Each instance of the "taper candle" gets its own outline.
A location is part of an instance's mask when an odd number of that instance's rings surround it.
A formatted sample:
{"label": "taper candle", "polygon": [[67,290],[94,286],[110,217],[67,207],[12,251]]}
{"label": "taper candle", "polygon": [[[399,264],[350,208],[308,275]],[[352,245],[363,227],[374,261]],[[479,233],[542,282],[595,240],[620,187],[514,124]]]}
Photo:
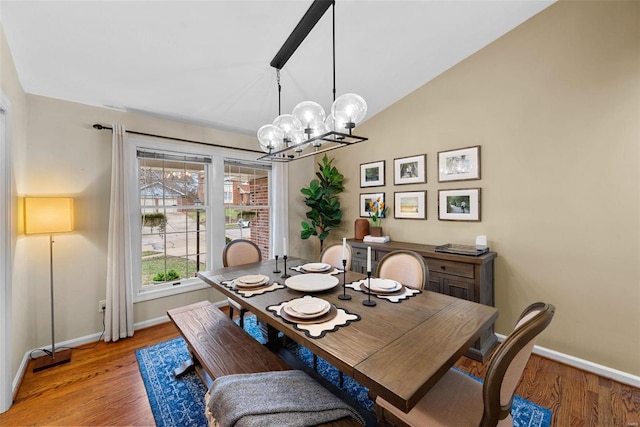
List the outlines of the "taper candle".
{"label": "taper candle", "polygon": [[342,259],[345,260],[346,260],[346,238],[343,237],[342,254]]}
{"label": "taper candle", "polygon": [[367,247],[367,272],[371,272],[371,247]]}
{"label": "taper candle", "polygon": [[283,237],[283,245],[282,249],[283,253],[283,256],[286,256],[287,254],[287,246],[286,237]]}

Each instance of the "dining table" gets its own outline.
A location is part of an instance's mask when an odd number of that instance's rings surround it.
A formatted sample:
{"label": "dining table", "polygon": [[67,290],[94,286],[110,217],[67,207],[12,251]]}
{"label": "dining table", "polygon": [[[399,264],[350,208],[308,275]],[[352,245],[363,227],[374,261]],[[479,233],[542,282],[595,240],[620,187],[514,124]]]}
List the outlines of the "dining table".
{"label": "dining table", "polygon": [[[295,276],[306,274],[301,268],[311,261],[289,256],[285,272],[283,262],[271,259],[256,263],[199,272],[198,276],[205,282],[250,311],[271,331],[279,331],[369,389],[369,395],[373,399],[378,396],[405,412],[409,412],[497,318],[497,308],[425,290],[406,289],[405,297],[391,298],[386,294],[372,294],[366,286],[367,276],[357,272],[332,269],[326,273],[329,286],[314,287],[318,274],[302,277]],[[297,322],[282,310],[286,304],[306,296],[319,298],[329,303],[332,311],[337,309],[336,324],[329,322],[325,330],[314,328],[313,322]],[[264,292],[240,292],[233,284],[236,278],[261,274],[269,278]],[[287,283],[305,284],[308,280],[310,288],[297,286],[289,287]]]}

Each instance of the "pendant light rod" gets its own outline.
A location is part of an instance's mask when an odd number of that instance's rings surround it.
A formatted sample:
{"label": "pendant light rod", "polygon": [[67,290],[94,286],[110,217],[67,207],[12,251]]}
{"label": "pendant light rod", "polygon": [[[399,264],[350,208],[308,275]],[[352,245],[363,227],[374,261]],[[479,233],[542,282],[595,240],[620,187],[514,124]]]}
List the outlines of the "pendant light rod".
{"label": "pendant light rod", "polygon": [[334,0],[314,0],[314,1],[272,60],[270,65],[277,69],[282,69],[286,63],[328,9],[328,8],[334,4]]}

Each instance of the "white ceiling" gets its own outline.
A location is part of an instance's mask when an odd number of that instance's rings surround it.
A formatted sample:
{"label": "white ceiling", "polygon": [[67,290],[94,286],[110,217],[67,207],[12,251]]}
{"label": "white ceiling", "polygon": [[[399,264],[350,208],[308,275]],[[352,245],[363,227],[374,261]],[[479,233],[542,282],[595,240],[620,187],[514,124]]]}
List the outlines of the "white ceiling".
{"label": "white ceiling", "polygon": [[[28,93],[91,105],[111,107],[254,135],[259,127],[272,121],[278,113],[276,73],[269,63],[310,5],[310,0],[273,1],[269,0],[245,1],[11,1],[0,0],[0,17],[24,90]],[[366,99],[369,107],[368,119],[550,5],[552,1],[503,0],[499,1],[408,1],[394,0],[378,1],[336,0],[336,86],[338,95],[348,92],[358,93]],[[282,113],[289,113],[300,100],[315,100],[329,110],[332,99],[331,14],[330,8],[282,70]]]}

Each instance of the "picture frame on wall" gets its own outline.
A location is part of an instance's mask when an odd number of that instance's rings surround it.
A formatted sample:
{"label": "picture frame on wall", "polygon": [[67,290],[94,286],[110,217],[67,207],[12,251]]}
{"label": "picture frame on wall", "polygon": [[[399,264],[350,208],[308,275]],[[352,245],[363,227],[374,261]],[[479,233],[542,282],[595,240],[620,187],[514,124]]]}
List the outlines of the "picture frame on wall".
{"label": "picture frame on wall", "polygon": [[394,192],[394,218],[401,219],[426,219],[426,191],[414,191],[410,192]]}
{"label": "picture frame on wall", "polygon": [[480,179],[480,145],[476,146],[446,151],[438,152],[438,182],[460,181],[467,180],[475,180]]}
{"label": "picture frame on wall", "polygon": [[480,188],[468,188],[463,189],[439,190],[438,197],[438,210],[439,220],[462,221],[481,221],[480,210]]}
{"label": "picture frame on wall", "polygon": [[[372,201],[375,203],[378,199],[386,205],[385,200],[385,192],[379,193],[360,193],[360,217],[370,217],[370,202]],[[380,218],[386,218],[383,214]]]}
{"label": "picture frame on wall", "polygon": [[385,186],[385,161],[383,160],[369,163],[365,163],[360,165],[360,187],[362,188],[366,187]]}
{"label": "picture frame on wall", "polygon": [[426,154],[394,159],[394,184],[398,185],[420,183],[426,183]]}

